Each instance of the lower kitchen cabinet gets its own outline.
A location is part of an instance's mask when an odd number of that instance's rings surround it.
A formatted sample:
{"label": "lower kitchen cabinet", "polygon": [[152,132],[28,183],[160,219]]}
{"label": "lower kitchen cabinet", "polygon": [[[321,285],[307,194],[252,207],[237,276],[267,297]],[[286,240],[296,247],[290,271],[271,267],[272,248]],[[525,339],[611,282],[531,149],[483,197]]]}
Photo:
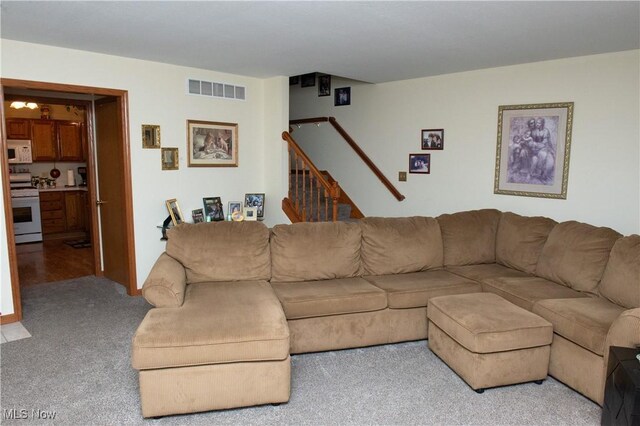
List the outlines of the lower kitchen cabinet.
{"label": "lower kitchen cabinet", "polygon": [[43,235],[77,232],[80,231],[85,232],[89,229],[88,216],[87,191],[68,191],[40,192],[40,203]]}

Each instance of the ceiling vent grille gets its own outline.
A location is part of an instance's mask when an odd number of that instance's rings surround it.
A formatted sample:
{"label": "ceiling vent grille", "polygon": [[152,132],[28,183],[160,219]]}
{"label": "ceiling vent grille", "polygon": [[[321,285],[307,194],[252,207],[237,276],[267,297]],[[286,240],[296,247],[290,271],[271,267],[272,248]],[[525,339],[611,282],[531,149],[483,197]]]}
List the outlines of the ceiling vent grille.
{"label": "ceiling vent grille", "polygon": [[243,86],[238,86],[226,83],[205,81],[204,80],[188,79],[187,82],[187,94],[194,95],[229,99],[244,100],[246,99],[246,88]]}

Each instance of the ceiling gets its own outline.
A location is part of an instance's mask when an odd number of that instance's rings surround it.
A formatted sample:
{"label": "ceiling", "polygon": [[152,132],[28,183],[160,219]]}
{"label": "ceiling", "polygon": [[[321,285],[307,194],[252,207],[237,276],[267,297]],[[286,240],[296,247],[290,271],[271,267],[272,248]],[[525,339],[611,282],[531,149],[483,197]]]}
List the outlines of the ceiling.
{"label": "ceiling", "polygon": [[640,48],[640,2],[559,2],[553,1],[509,2],[299,1],[205,1],[126,2],[8,1],[0,2],[2,38],[70,48],[194,67],[262,78],[280,75],[291,76],[316,71],[373,83],[399,80],[500,66]]}

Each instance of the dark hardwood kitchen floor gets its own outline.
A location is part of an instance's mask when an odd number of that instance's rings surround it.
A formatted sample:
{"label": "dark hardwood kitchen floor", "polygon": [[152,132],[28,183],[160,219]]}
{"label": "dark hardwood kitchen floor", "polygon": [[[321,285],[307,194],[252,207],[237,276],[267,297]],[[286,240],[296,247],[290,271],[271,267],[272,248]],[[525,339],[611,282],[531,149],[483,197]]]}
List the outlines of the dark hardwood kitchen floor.
{"label": "dark hardwood kitchen floor", "polygon": [[64,240],[52,240],[39,243],[33,243],[16,245],[19,277],[21,287],[70,279],[94,274],[93,257],[92,248],[74,248],[66,244]]}

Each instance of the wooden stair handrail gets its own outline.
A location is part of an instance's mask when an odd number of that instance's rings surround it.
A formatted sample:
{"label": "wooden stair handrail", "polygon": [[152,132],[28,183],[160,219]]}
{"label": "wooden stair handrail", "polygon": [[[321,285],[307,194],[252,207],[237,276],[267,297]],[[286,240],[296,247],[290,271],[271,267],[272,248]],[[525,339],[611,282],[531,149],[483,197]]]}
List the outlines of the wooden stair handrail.
{"label": "wooden stair handrail", "polygon": [[311,123],[329,122],[333,127],[369,168],[374,174],[398,201],[403,201],[405,198],[380,170],[364,152],[354,140],[340,125],[336,120],[335,117],[316,117],[314,118],[310,118],[290,120],[290,125],[306,124]]}
{"label": "wooden stair handrail", "polygon": [[317,168],[302,149],[298,145],[288,132],[284,131],[282,134],[282,139],[286,141],[289,145],[295,152],[303,161],[308,166],[310,171],[318,180],[322,185],[331,195],[332,198],[340,196],[340,188],[335,186],[328,182],[324,176]]}

